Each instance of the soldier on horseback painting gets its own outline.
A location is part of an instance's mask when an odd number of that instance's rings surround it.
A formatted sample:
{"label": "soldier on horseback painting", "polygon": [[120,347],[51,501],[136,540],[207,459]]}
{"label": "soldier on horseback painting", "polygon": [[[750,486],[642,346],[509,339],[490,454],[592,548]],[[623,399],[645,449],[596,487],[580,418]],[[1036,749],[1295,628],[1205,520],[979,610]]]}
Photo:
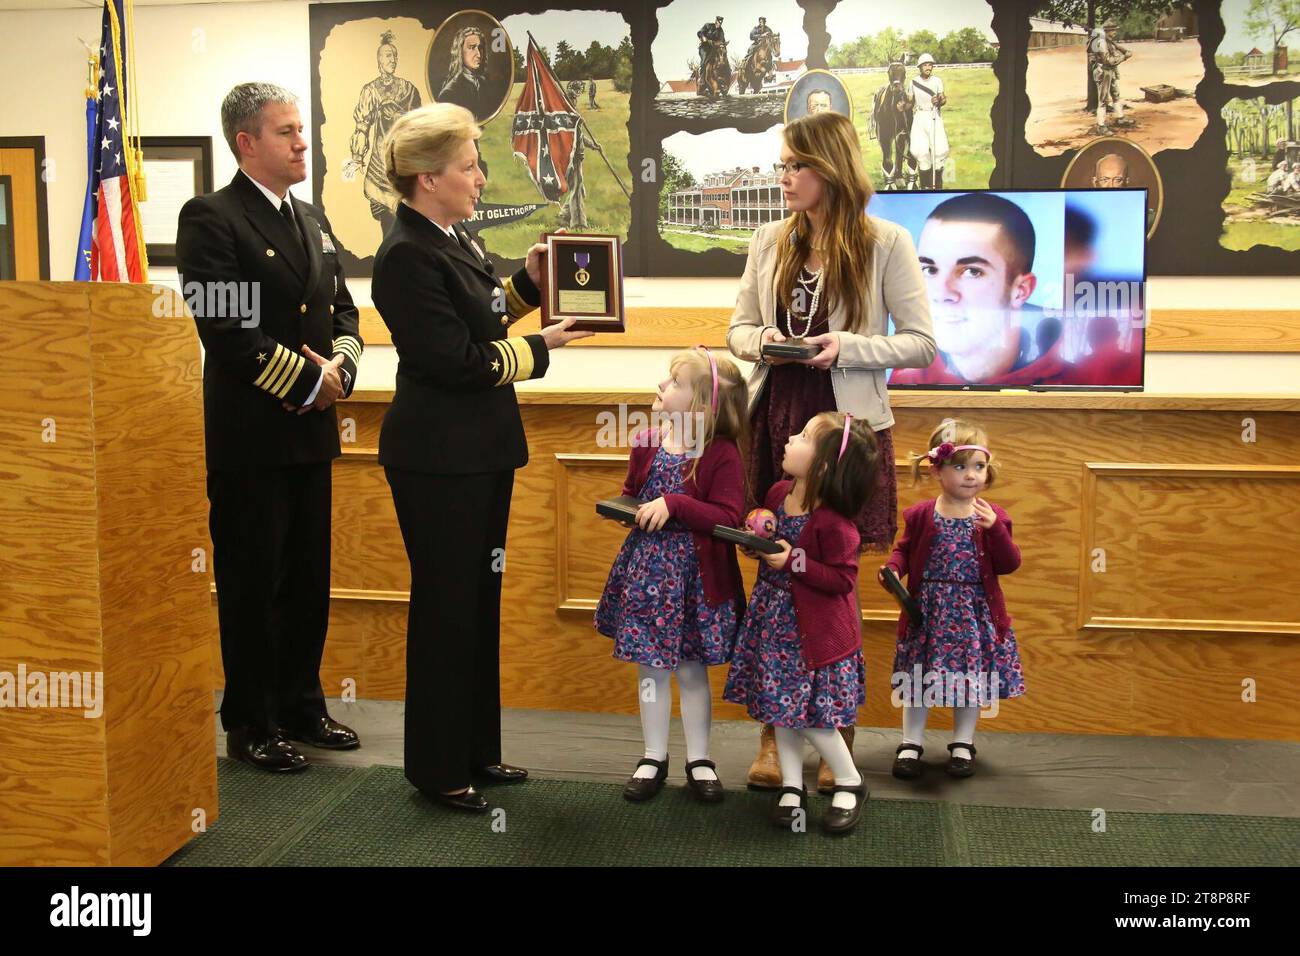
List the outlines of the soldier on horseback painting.
{"label": "soldier on horseback painting", "polygon": [[881,148],[882,160],[882,178],[879,186],[881,190],[916,189],[918,177],[917,165],[909,147],[915,109],[915,100],[906,82],[906,68],[901,60],[896,59],[888,65],[887,83],[878,89],[873,98],[872,124]]}
{"label": "soldier on horseback painting", "polygon": [[749,32],[750,44],[738,72],[737,81],[737,92],[744,94],[747,89],[755,93],[760,92],[763,84],[772,82],[775,78],[776,63],[780,55],[780,35],[767,26],[766,17],[759,17],[757,25]]}
{"label": "soldier on horseback painting", "polygon": [[731,69],[727,57],[727,43],[722,24],[725,18],[718,15],[713,22],[704,24],[697,33],[699,40],[699,61],[697,87],[696,91],[698,95],[713,98],[725,94],[731,80]]}

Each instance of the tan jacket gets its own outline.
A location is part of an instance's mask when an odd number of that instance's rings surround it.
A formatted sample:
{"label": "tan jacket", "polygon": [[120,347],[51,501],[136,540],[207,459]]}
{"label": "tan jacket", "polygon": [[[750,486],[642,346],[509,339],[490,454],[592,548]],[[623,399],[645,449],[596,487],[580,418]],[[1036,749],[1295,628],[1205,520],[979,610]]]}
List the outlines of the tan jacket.
{"label": "tan jacket", "polygon": [[[830,330],[839,337],[840,353],[830,371],[837,409],[866,420],[875,431],[894,425],[885,379],[887,368],[927,366],[935,359],[936,347],[928,298],[913,241],[905,228],[873,216],[871,220],[875,243],[870,272],[862,290],[865,297],[865,335],[844,331],[848,316],[841,302],[830,313]],[[784,223],[777,221],[758,227],[751,240],[748,257],[727,335],[727,347],[737,358],[756,363],[749,380],[749,410],[752,415],[770,366],[761,360],[758,347],[764,326],[775,326],[776,296],[775,292],[776,238]],[[889,315],[893,314],[895,333],[886,335]]]}

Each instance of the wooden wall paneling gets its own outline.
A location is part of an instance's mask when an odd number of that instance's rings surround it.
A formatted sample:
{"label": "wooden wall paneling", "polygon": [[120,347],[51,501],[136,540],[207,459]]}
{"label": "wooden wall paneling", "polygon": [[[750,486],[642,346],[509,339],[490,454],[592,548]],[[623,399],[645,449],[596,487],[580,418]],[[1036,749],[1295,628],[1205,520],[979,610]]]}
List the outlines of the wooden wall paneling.
{"label": "wooden wall paneling", "polygon": [[[1147,329],[1147,352],[1217,353],[1292,353],[1300,351],[1300,310],[1272,309],[1153,309]],[[625,333],[600,335],[570,343],[569,348],[653,347],[662,348],[685,348],[702,343],[714,348],[725,348],[725,336],[733,310],[729,307],[670,307],[628,306]],[[391,336],[374,306],[361,306],[360,311],[361,336],[368,346],[391,345]],[[537,331],[536,312],[514,327],[522,332]]]}
{"label": "wooden wall paneling", "polygon": [[594,613],[603,590],[614,555],[618,552],[630,529],[614,521],[591,519],[596,501],[616,495],[627,472],[628,455],[556,453],[554,477],[557,508],[555,546],[555,609]]}
{"label": "wooden wall paneling", "polygon": [[[1212,488],[1220,522],[1257,551],[1265,522],[1234,515],[1228,485],[1211,481],[1186,491],[1161,488],[1168,506],[1148,504],[1140,480],[1109,478],[1086,490],[1087,462],[1147,463],[1160,467],[1199,464],[1232,470],[1295,460],[1300,441],[1300,400],[1275,396],[1250,397],[1087,394],[1022,395],[894,393],[899,509],[936,492],[930,481],[912,488],[905,455],[922,449],[929,430],[948,414],[971,418],[985,426],[1004,473],[988,497],[1008,508],[1025,559],[1020,570],[1002,579],[1026,669],[1027,696],[1003,703],[999,715],[980,729],[1105,733],[1152,732],[1133,723],[1153,721],[1163,734],[1285,737],[1286,718],[1267,701],[1244,712],[1221,686],[1224,675],[1258,669],[1275,681],[1300,679],[1295,658],[1283,653],[1286,635],[1155,631],[1132,626],[1080,627],[1081,587],[1097,612],[1139,606],[1169,609],[1196,591],[1160,591],[1158,575],[1145,593],[1126,584],[1160,542],[1170,507],[1190,509],[1198,488]],[[507,551],[502,618],[502,695],[507,706],[636,713],[635,669],[612,658],[611,642],[593,629],[592,611],[626,530],[594,515],[594,500],[619,492],[627,451],[597,446],[597,414],[628,401],[630,411],[648,406],[647,391],[588,393],[557,389],[518,390],[530,448],[530,463],[517,473]],[[403,691],[407,569],[388,489],[375,463],[362,460],[374,450],[388,391],[355,394],[343,407],[358,423],[355,460],[346,455],[336,466],[336,502],[350,494],[361,500],[336,513],[336,521],[365,529],[335,532],[361,560],[336,562],[334,613],[343,633],[361,627],[363,696],[399,698]],[[885,555],[866,554],[860,581],[869,694],[859,720],[872,725],[899,726],[900,716],[888,698],[897,611],[873,578]],[[1088,537],[1107,544],[1108,572],[1085,576]],[[720,701],[726,667],[711,669],[718,718],[745,718],[743,708]],[[1193,660],[1152,674],[1147,667],[1176,652],[1167,642],[1183,642]],[[1178,541],[1179,549],[1204,549],[1215,539],[1195,533]],[[329,674],[336,680],[352,636],[340,644]],[[1255,419],[1257,441],[1242,442],[1242,419]],[[741,560],[748,592],[756,579],[754,562]],[[1219,693],[1225,702],[1207,710],[1194,699]],[[1218,550],[1199,559],[1198,574],[1215,566]],[[1267,591],[1275,613],[1284,588]],[[948,716],[940,710],[933,726],[947,727]]]}
{"label": "wooden wall paneling", "polygon": [[[1080,572],[1078,627],[1088,628],[1300,634],[1300,604],[1294,575],[1278,575],[1278,554],[1270,548],[1237,548],[1235,542],[1264,540],[1291,517],[1296,493],[1291,486],[1300,484],[1300,466],[1241,465],[1221,466],[1186,464],[1166,465],[1090,462],[1085,465],[1083,507],[1085,553],[1096,547],[1109,548],[1114,524],[1122,520],[1130,525],[1120,549],[1127,559],[1121,587],[1109,587],[1099,601],[1092,573]],[[1111,529],[1098,533],[1096,516],[1109,505],[1132,510],[1110,518]],[[1133,486],[1117,493],[1097,489],[1117,482]]]}

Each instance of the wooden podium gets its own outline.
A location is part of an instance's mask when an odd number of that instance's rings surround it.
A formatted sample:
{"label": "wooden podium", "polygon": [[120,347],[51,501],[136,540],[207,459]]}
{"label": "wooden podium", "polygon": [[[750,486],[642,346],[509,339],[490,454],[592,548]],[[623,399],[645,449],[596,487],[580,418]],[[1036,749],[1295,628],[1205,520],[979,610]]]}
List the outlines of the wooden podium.
{"label": "wooden podium", "polygon": [[216,627],[210,594],[200,352],[194,324],[175,293],[145,284],[0,282],[0,865],[153,865],[162,861],[218,817],[211,642]]}

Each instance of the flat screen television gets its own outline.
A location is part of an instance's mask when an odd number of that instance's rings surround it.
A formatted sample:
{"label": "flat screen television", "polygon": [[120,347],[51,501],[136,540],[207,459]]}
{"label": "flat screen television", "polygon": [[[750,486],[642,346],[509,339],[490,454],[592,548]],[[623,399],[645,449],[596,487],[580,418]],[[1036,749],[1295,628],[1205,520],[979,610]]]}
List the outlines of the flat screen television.
{"label": "flat screen television", "polygon": [[1144,379],[1146,189],[1104,188],[1075,190],[937,191],[894,191],[875,193],[868,206],[870,214],[902,225],[912,236],[928,295],[938,351],[930,367],[889,369],[888,384],[896,388],[1142,390]]}

